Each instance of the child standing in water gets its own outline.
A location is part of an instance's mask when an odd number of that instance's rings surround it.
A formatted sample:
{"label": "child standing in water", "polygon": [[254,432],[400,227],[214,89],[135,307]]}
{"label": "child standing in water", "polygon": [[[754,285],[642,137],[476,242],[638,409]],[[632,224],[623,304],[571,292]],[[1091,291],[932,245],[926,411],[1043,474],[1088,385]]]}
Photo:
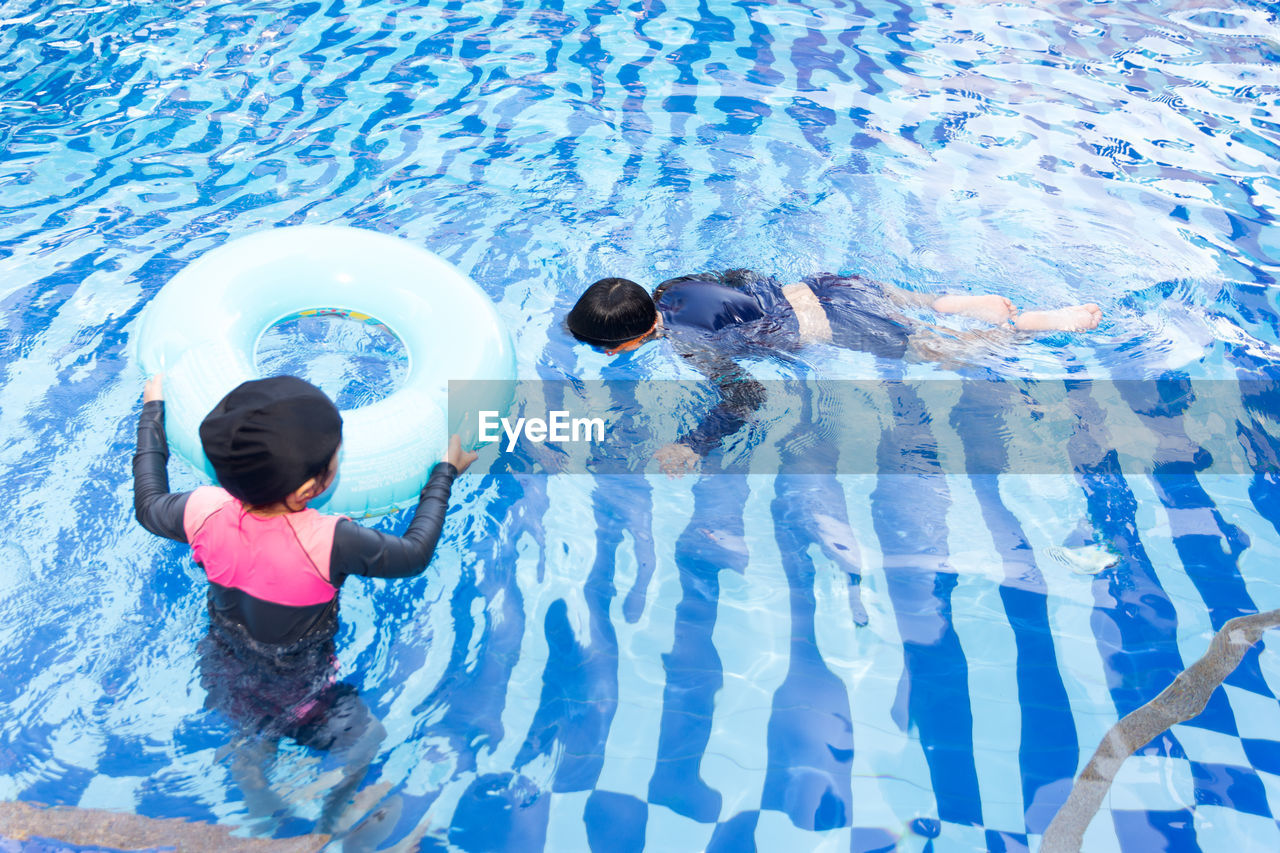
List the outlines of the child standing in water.
{"label": "child standing in water", "polygon": [[420,575],[431,559],[441,531],[452,483],[475,459],[453,435],[445,459],[432,469],[414,516],[402,537],[379,532],[342,517],[322,514],[307,505],[331,487],[337,473],[343,419],[324,392],[297,377],[282,376],[246,382],[227,394],[202,422],[199,435],[220,485],[177,494],[169,491],[166,467],[168,456],[161,377],[146,382],[133,466],[135,515],[140,524],[154,534],[188,544],[208,578],[209,633],[200,644],[202,676],[209,703],[233,719],[252,746],[238,749],[231,766],[251,811],[264,816],[279,813],[285,805],[266,786],[264,765],[280,736],[343,756],[344,780],[329,794],[318,830],[330,832],[377,750],[384,731],[349,685],[337,683],[335,649],[339,588],[350,575],[392,578]]}

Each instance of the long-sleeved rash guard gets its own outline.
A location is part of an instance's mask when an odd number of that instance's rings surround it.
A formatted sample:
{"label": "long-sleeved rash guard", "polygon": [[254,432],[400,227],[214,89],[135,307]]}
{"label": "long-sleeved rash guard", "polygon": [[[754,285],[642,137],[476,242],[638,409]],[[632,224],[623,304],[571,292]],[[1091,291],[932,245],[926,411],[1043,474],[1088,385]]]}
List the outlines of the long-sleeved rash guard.
{"label": "long-sleeved rash guard", "polygon": [[137,447],[133,462],[135,515],[142,526],[154,534],[189,544],[210,579],[209,602],[211,620],[270,647],[331,639],[337,625],[338,589],[349,575],[390,578],[417,575],[428,565],[439,538],[456,469],[449,463],[438,463],[422,491],[416,513],[402,537],[371,530],[348,519],[322,515],[313,510],[264,518],[252,514],[223,490],[206,487],[190,492],[170,493],[166,468],[168,456],[163,401],[145,402],[139,421]]}

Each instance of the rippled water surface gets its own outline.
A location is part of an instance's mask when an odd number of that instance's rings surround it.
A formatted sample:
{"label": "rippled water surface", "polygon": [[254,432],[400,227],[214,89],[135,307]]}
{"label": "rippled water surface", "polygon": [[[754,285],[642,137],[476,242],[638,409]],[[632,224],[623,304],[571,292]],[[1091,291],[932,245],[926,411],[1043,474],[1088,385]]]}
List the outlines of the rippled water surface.
{"label": "rippled water surface", "polygon": [[[521,378],[685,376],[679,357],[656,345],[614,362],[573,344],[559,323],[585,283],[609,274],[649,283],[702,268],[751,267],[790,281],[817,270],[846,270],[911,289],[1001,292],[1026,308],[1095,300],[1105,314],[1098,331],[994,348],[981,364],[997,375],[1262,379],[1236,411],[1191,423],[1134,401],[1131,428],[1165,430],[1171,459],[1223,434],[1274,461],[1278,443],[1255,419],[1271,409],[1280,348],[1280,21],[1273,5],[1239,0],[1144,2],[435,2],[58,2],[0,1],[0,762],[0,797],[244,825],[256,835],[310,831],[334,761],[286,741],[269,772],[294,813],[275,825],[255,817],[232,776],[227,720],[206,707],[195,648],[206,627],[203,575],[180,546],[155,539],[132,523],[129,465],[141,379],[128,345],[140,309],[188,261],[240,234],[293,223],[342,223],[392,233],[443,255],[481,284],[514,332]],[[1193,465],[1137,477],[1082,449],[1076,471],[1041,477],[559,478],[479,472],[460,480],[440,553],[422,578],[348,584],[342,593],[341,672],[387,729],[351,818],[384,809],[383,846],[471,849],[884,849],[1021,849],[1035,845],[1108,726],[1161,691],[1229,617],[1280,606],[1280,493],[1275,475],[1197,476]],[[1088,850],[1280,849],[1280,665],[1263,640],[1196,719],[1168,730],[1130,760],[1086,838]],[[873,378],[902,370],[859,353],[813,345],[792,362],[759,362],[758,372]],[[307,328],[310,343],[355,348],[347,367],[319,367],[358,402],[395,379],[361,384],[350,372],[369,347]],[[913,422],[960,447],[986,439],[943,411]],[[1080,572],[1061,550],[1102,544],[1119,562]],[[268,362],[287,363],[290,344],[276,341]],[[914,375],[947,377],[941,366],[911,365]],[[199,482],[174,464],[175,489]],[[858,574],[864,621],[849,595]]]}

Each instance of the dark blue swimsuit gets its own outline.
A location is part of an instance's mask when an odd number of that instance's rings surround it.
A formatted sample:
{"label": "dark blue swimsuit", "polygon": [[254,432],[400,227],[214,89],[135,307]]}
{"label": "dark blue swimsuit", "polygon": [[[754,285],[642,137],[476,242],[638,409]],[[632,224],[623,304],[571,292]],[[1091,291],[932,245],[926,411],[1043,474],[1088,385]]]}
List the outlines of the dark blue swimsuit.
{"label": "dark blue swimsuit", "polygon": [[[762,404],[765,390],[733,361],[737,358],[796,350],[801,343],[798,320],[778,281],[743,270],[685,276],[662,283],[656,291],[656,304],[666,331],[679,352],[719,387],[722,400],[696,429],[679,440],[702,455],[719,445],[723,438],[737,431]],[[829,320],[833,344],[887,358],[901,358],[907,350],[910,328],[890,317],[897,312],[879,285],[861,277],[820,274],[801,279],[813,291]]]}
{"label": "dark blue swimsuit", "polygon": [[758,299],[744,290],[712,281],[684,281],[676,284],[663,293],[657,305],[668,328],[692,328],[713,332],[729,326],[754,322],[766,316],[765,310]]}
{"label": "dark blue swimsuit", "polygon": [[[690,332],[705,335],[732,329],[726,340],[717,341],[717,351],[733,357],[736,343],[778,350],[794,350],[799,344],[799,331],[794,312],[776,279],[741,271],[681,277],[659,286],[657,304],[666,328],[678,337]],[[802,279],[818,299],[830,323],[833,343],[841,347],[867,352],[883,358],[900,358],[905,354],[910,328],[888,316],[897,313],[879,285],[861,277],[819,274]]]}

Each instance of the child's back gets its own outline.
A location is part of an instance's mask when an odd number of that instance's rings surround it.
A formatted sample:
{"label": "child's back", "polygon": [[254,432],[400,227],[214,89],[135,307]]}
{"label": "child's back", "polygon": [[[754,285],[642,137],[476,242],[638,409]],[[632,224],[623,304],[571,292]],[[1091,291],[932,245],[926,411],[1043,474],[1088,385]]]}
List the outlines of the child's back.
{"label": "child's back", "polygon": [[246,382],[227,395],[201,424],[201,440],[222,485],[170,494],[166,469],[168,450],[163,421],[164,409],[158,380],[149,381],[139,425],[137,451],[134,458],[135,512],[139,522],[153,533],[189,544],[210,581],[209,602],[212,625],[241,630],[257,644],[290,645],[307,639],[324,641],[333,637],[339,588],[348,576],[401,577],[419,574],[430,560],[439,537],[454,477],[476,457],[462,451],[455,436],[446,461],[436,465],[421,493],[419,507],[403,537],[373,531],[343,517],[328,516],[307,508],[307,502],[322,495],[336,478],[342,419],[335,406],[321,391],[303,380],[285,376]]}

